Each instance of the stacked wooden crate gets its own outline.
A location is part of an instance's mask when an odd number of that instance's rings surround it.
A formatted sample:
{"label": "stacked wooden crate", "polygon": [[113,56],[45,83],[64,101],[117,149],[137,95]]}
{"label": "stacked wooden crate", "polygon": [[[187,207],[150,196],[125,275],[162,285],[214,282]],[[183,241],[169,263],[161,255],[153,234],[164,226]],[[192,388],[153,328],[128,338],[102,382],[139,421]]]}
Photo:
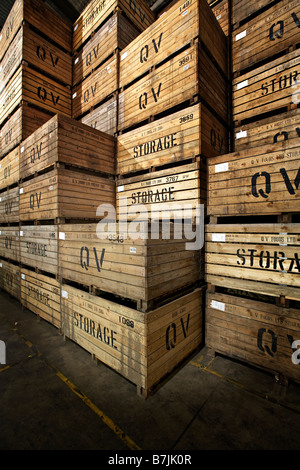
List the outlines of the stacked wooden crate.
{"label": "stacked wooden crate", "polygon": [[216,351],[264,368],[285,379],[300,380],[299,369],[295,358],[300,334],[299,308],[300,304],[299,261],[300,228],[299,193],[299,92],[298,65],[300,57],[298,46],[300,41],[299,21],[300,1],[254,2],[232,1],[233,22],[232,44],[233,88],[233,116],[235,123],[234,152],[208,160],[208,213],[211,222],[206,228],[206,279],[210,287],[206,301],[206,344]]}

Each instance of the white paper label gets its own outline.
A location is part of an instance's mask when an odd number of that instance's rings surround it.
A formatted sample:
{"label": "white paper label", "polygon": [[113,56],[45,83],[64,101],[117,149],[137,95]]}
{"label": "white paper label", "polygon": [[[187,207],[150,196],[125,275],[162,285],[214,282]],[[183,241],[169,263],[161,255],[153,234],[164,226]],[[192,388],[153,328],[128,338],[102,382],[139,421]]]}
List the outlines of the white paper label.
{"label": "white paper label", "polygon": [[25,274],[21,274],[22,279],[25,280],[26,278]]}
{"label": "white paper label", "polygon": [[64,240],[65,240],[65,233],[61,232],[59,232],[59,239]]}
{"label": "white paper label", "polygon": [[221,14],[217,16],[216,19],[219,20],[221,19],[222,15]]}
{"label": "white paper label", "polygon": [[136,248],[134,247],[130,247],[130,253],[136,253]]}
{"label": "white paper label", "polygon": [[23,153],[25,149],[24,150],[24,145],[21,149],[21,153]]}
{"label": "white paper label", "polygon": [[49,187],[50,191],[53,190],[53,186],[51,186]]}
{"label": "white paper label", "polygon": [[77,94],[76,92],[72,95],[72,99],[76,98]]}
{"label": "white paper label", "polygon": [[186,16],[184,15],[188,14],[188,10],[184,11],[186,12],[183,12],[182,16]]}
{"label": "white paper label", "polygon": [[78,24],[76,24],[74,28],[74,31],[76,31],[78,27]]}
{"label": "white paper label", "polygon": [[183,70],[187,70],[189,67],[188,63],[187,65],[184,66]]}
{"label": "white paper label", "polygon": [[75,66],[79,61],[79,58],[77,57],[74,62]]}
{"label": "white paper label", "polygon": [[241,131],[236,134],[236,139],[239,139],[247,137],[247,131]]}
{"label": "white paper label", "polygon": [[68,299],[68,292],[63,290],[62,291],[62,297]]}
{"label": "white paper label", "polygon": [[226,241],[226,237],[225,233],[213,233],[212,236],[212,241],[215,242],[224,242]]}
{"label": "white paper label", "polygon": [[20,235],[22,238],[23,234],[23,231],[20,231]]}
{"label": "white paper label", "polygon": [[118,188],[118,192],[120,192],[124,191],[124,184],[123,186],[119,186]]}
{"label": "white paper label", "polygon": [[227,161],[226,163],[222,163],[222,164],[215,165],[215,173],[223,172],[224,171],[228,171],[229,167],[229,165]]}
{"label": "white paper label", "polygon": [[222,311],[225,311],[225,303],[213,300],[212,301],[210,306],[215,309]]}
{"label": "white paper label", "polygon": [[245,37],[246,37],[247,31],[248,30],[244,30],[244,31],[236,35],[236,41],[237,41]]}
{"label": "white paper label", "polygon": [[0,202],[2,202],[2,198],[0,198]]}
{"label": "white paper label", "polygon": [[23,188],[20,188],[20,194],[23,194]]}
{"label": "white paper label", "polygon": [[248,86],[248,80],[244,80],[244,81],[237,84],[237,90],[239,90],[247,86]]}
{"label": "white paper label", "polygon": [[128,55],[128,52],[124,52],[126,53],[123,53],[121,57],[121,61],[125,59]]}
{"label": "white paper label", "polygon": [[0,268],[2,268],[2,263],[0,263]]}

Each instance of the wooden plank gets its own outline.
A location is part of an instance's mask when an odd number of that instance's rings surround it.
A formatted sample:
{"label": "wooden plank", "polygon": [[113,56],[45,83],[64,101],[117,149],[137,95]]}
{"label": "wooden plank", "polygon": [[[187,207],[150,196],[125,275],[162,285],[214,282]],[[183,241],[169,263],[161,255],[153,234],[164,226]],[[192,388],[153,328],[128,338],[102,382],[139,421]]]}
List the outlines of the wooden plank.
{"label": "wooden plank", "polygon": [[20,301],[20,266],[11,263],[2,259],[0,261],[0,286],[4,291],[8,293],[16,299]]}
{"label": "wooden plank", "polygon": [[138,212],[140,220],[157,219],[173,219],[191,218],[196,217],[196,211],[199,204],[204,204],[206,200],[206,175],[204,163],[199,162],[163,170],[153,172],[127,178],[122,178],[117,181],[117,220],[126,220],[131,221],[136,219]]}
{"label": "wooden plank", "polygon": [[5,224],[14,223],[18,223],[20,219],[19,218],[19,186],[12,188],[10,188],[0,193],[0,223]]}
{"label": "wooden plank", "polygon": [[229,0],[223,0],[214,5],[211,6],[212,10],[223,31],[225,35],[226,36],[230,36],[229,35],[231,31],[231,12],[230,7]]}
{"label": "wooden plank", "polygon": [[24,268],[26,266],[38,269],[46,273],[58,274],[58,225],[43,225],[37,226],[21,225],[20,230],[20,260]]}
{"label": "wooden plank", "polygon": [[42,111],[26,105],[21,105],[4,124],[0,131],[0,156],[3,157],[17,146],[31,134],[51,118],[51,114]]}
{"label": "wooden plank", "polygon": [[129,132],[122,134],[117,137],[117,174],[121,175],[168,164],[173,164],[180,161],[192,159],[198,156],[210,157],[220,155],[226,153],[228,148],[229,133],[223,124],[202,104],[198,104],[189,107]]}
{"label": "wooden plank", "polygon": [[0,190],[8,187],[14,185],[19,182],[20,173],[19,169],[20,147],[18,146],[3,158],[0,162]]}
{"label": "wooden plank", "polygon": [[236,121],[242,121],[246,119],[256,120],[259,115],[275,111],[282,112],[282,108],[287,108],[291,106],[296,106],[298,102],[297,80],[300,60],[300,56],[298,51],[294,51],[255,69],[233,80],[233,119]]}
{"label": "wooden plank", "polygon": [[115,184],[114,180],[97,175],[69,169],[60,168],[56,168],[23,183],[20,188],[20,220],[24,221],[45,220],[60,218],[75,219],[98,219],[97,214],[97,209],[100,204],[115,204]]}
{"label": "wooden plank", "polygon": [[84,292],[67,285],[62,285],[62,308],[63,330],[64,334],[91,353],[98,359],[129,380],[148,394],[155,390],[156,386],[171,373],[177,370],[180,363],[190,355],[202,342],[202,307],[203,297],[202,288],[197,290],[146,314],[120,304]]}
{"label": "wooden plank", "polygon": [[70,53],[72,48],[71,46],[72,38],[72,29],[69,23],[66,21],[50,7],[43,2],[36,0],[16,0],[11,9],[1,31],[0,38],[0,59],[2,59],[7,49],[21,26],[23,21],[25,21],[52,40],[56,42],[61,47]]}
{"label": "wooden plank", "polygon": [[182,289],[198,281],[200,277],[199,256],[198,252],[186,249],[187,238],[182,236],[176,240],[172,230],[169,239],[163,239],[161,230],[157,239],[152,239],[147,229],[147,233],[124,233],[124,226],[113,232],[110,223],[105,234],[97,224],[62,224],[59,228],[60,232],[59,243],[59,260],[60,274],[63,279],[76,282],[86,286],[93,286],[102,291],[111,293],[117,296],[126,298],[136,302],[141,301],[148,301],[172,294],[177,290]]}
{"label": "wooden plank", "polygon": [[91,110],[80,119],[81,122],[93,128],[106,133],[110,135],[114,135],[117,131],[117,123],[118,111],[117,107],[118,103],[116,96],[113,96],[105,102],[94,109]]}
{"label": "wooden plank", "polygon": [[290,46],[295,46],[300,43],[300,31],[298,25],[298,18],[300,14],[300,0],[282,0],[280,3],[270,8],[244,25],[237,29],[234,33],[232,44],[232,68],[233,72],[240,72],[251,67],[257,67],[259,63],[267,59],[270,60],[278,54],[287,51]]}
{"label": "wooden plank", "polygon": [[225,294],[208,292],[206,299],[206,345],[215,351],[243,361],[249,364],[257,366],[275,374],[280,374],[289,379],[300,382],[299,369],[299,359],[296,346],[292,346],[294,341],[299,341],[299,332],[300,326],[299,309],[275,306],[272,302],[253,300],[248,298]]}
{"label": "wooden plank", "polygon": [[249,149],[218,157],[214,159],[208,159],[208,173],[207,214],[216,216],[225,215],[260,215],[299,212],[299,190],[298,186],[300,154],[298,138],[287,141]]}
{"label": "wooden plank", "polygon": [[113,136],[103,133],[66,116],[58,114],[54,116],[23,141],[20,147],[20,177],[24,179],[33,174],[51,166],[58,162],[78,167],[113,175],[115,173],[114,140]]}
{"label": "wooden plank", "polygon": [[81,82],[94,70],[109,58],[117,49],[122,50],[139,35],[139,30],[126,18],[122,12],[118,11],[101,26],[93,35],[73,58],[73,86],[74,86]]}
{"label": "wooden plank", "polygon": [[[275,3],[275,0],[249,0],[246,2],[243,0],[232,0],[232,23],[235,29],[239,26],[239,23],[247,21],[253,15],[257,15],[261,10],[269,8],[273,4]],[[280,0],[276,2],[279,3],[282,1]]]}
{"label": "wooden plank", "polygon": [[0,232],[0,257],[17,262],[20,262],[20,242],[19,227],[11,226],[2,226]]}
{"label": "wooden plank", "polygon": [[137,0],[103,0],[99,2],[98,0],[92,0],[86,6],[76,21],[73,26],[73,52],[77,51],[88,40],[92,33],[96,31],[113,13],[116,9],[120,9],[137,28],[142,31],[152,24],[155,18],[154,14],[149,7],[147,3],[143,0],[135,1]]}
{"label": "wooden plank", "polygon": [[260,147],[265,145],[288,140],[299,139],[300,135],[299,120],[299,113],[298,108],[281,114],[256,121],[252,123],[235,127],[234,146],[234,150],[239,151],[256,147]]}
{"label": "wooden plank", "polygon": [[215,225],[211,224],[206,227],[206,281],[212,284],[210,276],[212,275],[214,279],[219,277],[218,285],[231,288],[230,281],[227,285],[227,279],[234,280],[236,289],[253,291],[252,288],[244,289],[243,280],[257,283],[254,291],[273,296],[282,295],[300,300],[299,278],[300,266],[299,262],[300,224],[252,224],[224,224]]}
{"label": "wooden plank", "polygon": [[227,83],[200,45],[196,43],[152,71],[119,94],[119,118],[118,127],[120,131],[141,123],[152,116],[156,116],[162,113],[172,112],[172,108],[191,100],[198,99],[210,106],[223,121],[227,123]]}
{"label": "wooden plank", "polygon": [[61,328],[61,293],[60,284],[56,279],[31,270],[25,269],[22,266],[21,271],[21,304],[26,308],[58,328]]}
{"label": "wooden plank", "polygon": [[72,118],[78,118],[82,116],[92,108],[112,97],[113,94],[117,91],[118,85],[118,73],[117,75],[118,59],[116,55],[109,59],[103,64],[89,75],[83,82],[73,88],[72,97]]}
{"label": "wooden plank", "polygon": [[124,87],[148,71],[154,66],[158,66],[161,62],[167,59],[197,38],[203,43],[226,76],[228,76],[228,54],[226,38],[211,10],[207,4],[207,0],[198,0],[190,2],[182,0],[177,2],[162,15],[149,27],[134,40],[122,51],[120,63],[120,88]]}

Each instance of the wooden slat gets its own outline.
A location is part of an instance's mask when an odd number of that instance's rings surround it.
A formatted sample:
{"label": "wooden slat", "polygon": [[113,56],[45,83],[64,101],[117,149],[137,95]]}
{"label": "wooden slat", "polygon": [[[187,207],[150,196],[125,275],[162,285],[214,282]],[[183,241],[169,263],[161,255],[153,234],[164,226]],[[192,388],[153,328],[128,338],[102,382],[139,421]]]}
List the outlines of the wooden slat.
{"label": "wooden slat", "polygon": [[230,4],[229,0],[223,0],[214,5],[211,6],[212,10],[223,31],[226,36],[229,36],[231,29],[231,15]]}
{"label": "wooden slat", "polygon": [[10,188],[0,193],[0,223],[6,224],[11,223],[18,223],[20,219],[19,218],[19,186],[12,188]]}
{"label": "wooden slat", "polygon": [[85,116],[81,118],[81,122],[98,130],[106,133],[110,135],[114,135],[117,131],[117,119],[118,115],[117,102],[117,98],[118,97],[114,96],[107,101],[89,112]]}
{"label": "wooden slat", "polygon": [[0,259],[0,284],[1,288],[15,298],[20,300],[20,266],[16,265],[4,260]]}
{"label": "wooden slat", "polygon": [[233,26],[238,27],[240,22],[245,22],[252,15],[257,14],[263,9],[270,7],[270,5],[274,3],[275,0],[249,0],[246,2],[243,0],[232,0],[232,22]]}
{"label": "wooden slat", "polygon": [[0,162],[0,189],[6,188],[19,182],[20,173],[19,169],[20,151],[20,147],[18,146],[4,157]]}
{"label": "wooden slat", "polygon": [[20,260],[23,265],[38,269],[47,273],[58,274],[58,225],[53,225],[27,226],[20,226]]}

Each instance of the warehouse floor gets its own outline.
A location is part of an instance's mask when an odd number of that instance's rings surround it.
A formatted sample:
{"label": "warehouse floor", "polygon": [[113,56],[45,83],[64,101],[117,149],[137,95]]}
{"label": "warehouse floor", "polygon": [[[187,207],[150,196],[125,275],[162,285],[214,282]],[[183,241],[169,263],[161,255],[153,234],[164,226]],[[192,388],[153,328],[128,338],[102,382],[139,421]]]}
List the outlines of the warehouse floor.
{"label": "warehouse floor", "polygon": [[57,329],[27,310],[22,310],[18,302],[5,293],[0,293],[0,339],[6,343],[6,366],[0,364],[0,450],[98,450],[119,451],[136,449],[166,451],[223,450],[300,450],[300,410],[299,397],[300,385],[290,383],[287,387],[277,383],[272,375],[221,356],[210,357],[204,347],[183,368],[152,396],[145,400],[137,395],[135,386],[107,367],[92,360],[91,355],[69,340],[64,341]]}

